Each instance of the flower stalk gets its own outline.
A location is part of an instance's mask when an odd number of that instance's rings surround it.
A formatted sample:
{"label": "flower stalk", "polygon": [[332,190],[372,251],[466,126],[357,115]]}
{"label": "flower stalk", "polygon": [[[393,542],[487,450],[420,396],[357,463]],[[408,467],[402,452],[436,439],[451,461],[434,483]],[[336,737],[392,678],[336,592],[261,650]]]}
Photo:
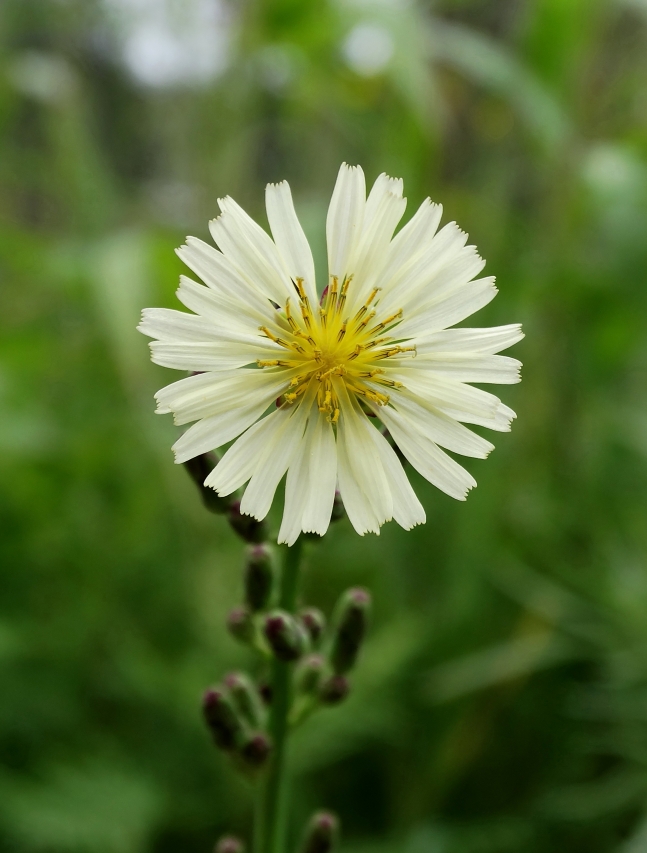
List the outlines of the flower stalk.
{"label": "flower stalk", "polygon": [[[272,699],[269,722],[269,730],[274,745],[265,780],[260,783],[258,795],[261,802],[256,819],[261,824],[257,829],[255,853],[284,853],[286,840],[288,781],[286,769],[288,719],[292,701],[292,663],[275,657],[272,663],[271,679]],[[295,613],[296,599],[303,540],[299,538],[292,547],[285,550],[285,556],[280,579],[279,602],[280,608],[288,613]]]}

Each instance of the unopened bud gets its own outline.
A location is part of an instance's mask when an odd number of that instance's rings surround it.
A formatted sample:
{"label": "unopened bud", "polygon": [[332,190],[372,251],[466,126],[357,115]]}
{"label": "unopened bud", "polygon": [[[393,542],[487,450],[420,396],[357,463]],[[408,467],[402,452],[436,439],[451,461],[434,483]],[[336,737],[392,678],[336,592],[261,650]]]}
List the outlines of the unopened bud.
{"label": "unopened bud", "polygon": [[273,583],[273,576],[272,555],[268,546],[264,544],[256,544],[247,548],[244,582],[245,590],[245,601],[252,612],[256,612],[264,609],[268,602],[271,594]]}
{"label": "unopened bud", "polygon": [[339,832],[339,822],[336,816],[330,812],[321,811],[314,814],[311,818],[306,829],[303,842],[300,853],[330,853],[336,844]]}
{"label": "unopened bud", "polygon": [[268,643],[277,658],[287,662],[296,660],[302,655],[306,647],[306,636],[304,630],[290,614],[279,610],[275,610],[267,616],[264,626],[264,633]]}
{"label": "unopened bud", "polygon": [[334,619],[334,629],[330,658],[331,665],[337,674],[347,673],[354,665],[365,634],[371,601],[370,593],[366,590],[361,588],[353,588],[345,592],[338,603]]}
{"label": "unopened bud", "polygon": [[223,836],[217,843],[214,849],[214,853],[245,853],[245,846],[241,839],[234,836]]}
{"label": "unopened bud", "polygon": [[271,742],[268,736],[262,732],[253,732],[242,744],[240,750],[240,754],[247,764],[253,767],[259,767],[265,763],[271,751]]}
{"label": "unopened bud", "polygon": [[259,544],[265,542],[268,537],[268,533],[266,525],[264,521],[259,521],[251,516],[240,513],[240,501],[233,501],[229,507],[228,518],[230,526],[244,541],[254,544]]}
{"label": "unopened bud", "polygon": [[270,706],[272,701],[272,694],[273,696],[272,686],[267,682],[261,682],[259,685],[259,692],[262,700],[265,706]]}
{"label": "unopened bud", "polygon": [[242,729],[241,722],[230,698],[222,688],[215,687],[207,690],[203,698],[203,711],[206,722],[212,734],[214,741],[219,748],[229,751],[235,748]]}
{"label": "unopened bud", "polygon": [[319,686],[326,663],[324,658],[320,655],[313,654],[303,658],[298,667],[295,678],[296,689],[301,693],[314,693]]}
{"label": "unopened bud", "polygon": [[232,636],[241,642],[247,644],[253,641],[255,633],[255,629],[251,612],[244,606],[232,608],[227,617],[227,629]]}
{"label": "unopened bud", "polygon": [[263,724],[265,715],[260,695],[256,687],[246,674],[238,672],[228,673],[224,680],[224,684],[228,688],[230,696],[238,712],[249,725],[255,728]]}
{"label": "unopened bud", "polygon": [[320,684],[318,692],[319,697],[322,703],[331,705],[339,703],[345,699],[349,692],[350,686],[348,679],[344,676],[335,674],[326,679]]}
{"label": "unopened bud", "polygon": [[184,466],[198,488],[204,505],[208,510],[217,514],[223,514],[228,511],[231,503],[231,497],[220,497],[215,490],[204,485],[204,481],[215,466],[219,460],[215,453],[209,452],[195,457],[185,462]]}
{"label": "unopened bud", "polygon": [[340,492],[336,490],[334,498],[331,515],[331,523],[342,519],[345,515],[345,507],[344,507]]}
{"label": "unopened bud", "polygon": [[316,644],[324,631],[326,622],[324,614],[318,609],[313,607],[301,609],[298,615],[299,619],[309,636],[313,644]]}

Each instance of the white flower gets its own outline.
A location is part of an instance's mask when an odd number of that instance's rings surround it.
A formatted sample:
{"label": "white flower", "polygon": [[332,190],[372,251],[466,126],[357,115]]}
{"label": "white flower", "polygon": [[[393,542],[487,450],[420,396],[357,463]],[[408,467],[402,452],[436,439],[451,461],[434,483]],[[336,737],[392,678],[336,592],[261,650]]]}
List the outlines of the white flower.
{"label": "white flower", "polygon": [[296,215],[287,182],[266,187],[266,206],[273,239],[229,197],[219,201],[222,214],[209,225],[220,251],[191,236],[177,254],[205,285],[182,276],[177,296],[192,314],[166,309],[145,309],[139,330],[151,337],[152,360],[162,366],[198,372],[157,392],[158,413],[173,413],[177,425],[197,421],[173,446],[178,464],[236,439],[204,482],[224,497],[247,483],[240,511],[261,520],[268,513],[278,484],[287,471],[284,512],[278,541],[293,544],[301,531],[324,535],[329,525],[336,488],[357,533],[375,532],[392,517],[406,530],[425,521],[425,513],[381,424],[413,467],[445,493],[462,501],[476,482],[470,474],[441,449],[484,459],[494,445],[465,427],[465,422],[507,432],[515,414],[495,396],[466,383],[514,383],[519,381],[519,361],[495,354],[523,338],[519,324],[482,329],[450,328],[490,302],[497,292],[493,277],[476,278],[485,264],[454,222],[437,231],[442,208],[426,199],[409,223],[392,237],[405,208],[402,181],[380,175],[367,198],[362,168],[341,166],[327,216],[329,281],[320,298],[316,285],[312,253]]}

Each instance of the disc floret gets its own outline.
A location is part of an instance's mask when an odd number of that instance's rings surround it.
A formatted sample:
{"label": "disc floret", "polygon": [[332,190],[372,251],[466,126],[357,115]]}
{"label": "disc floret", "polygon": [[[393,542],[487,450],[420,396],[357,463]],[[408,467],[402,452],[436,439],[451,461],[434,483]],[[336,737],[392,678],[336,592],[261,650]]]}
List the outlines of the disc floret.
{"label": "disc floret", "polygon": [[276,331],[264,326],[259,327],[261,332],[273,342],[286,350],[286,357],[256,362],[260,368],[288,368],[293,375],[287,381],[287,387],[281,398],[282,404],[293,405],[309,390],[315,395],[318,408],[330,423],[336,424],[340,416],[339,383],[343,383],[347,392],[379,406],[387,405],[391,397],[380,388],[389,389],[402,387],[401,383],[388,378],[377,362],[399,355],[415,356],[415,347],[398,344],[394,336],[383,332],[393,332],[404,315],[401,309],[379,319],[379,288],[373,288],[364,302],[353,312],[353,275],[347,275],[340,284],[338,276],[331,276],[331,283],[325,290],[318,308],[314,309],[305,291],[303,279],[297,277],[293,282],[297,298],[298,313],[293,310],[291,298],[287,299],[283,311],[278,311]]}

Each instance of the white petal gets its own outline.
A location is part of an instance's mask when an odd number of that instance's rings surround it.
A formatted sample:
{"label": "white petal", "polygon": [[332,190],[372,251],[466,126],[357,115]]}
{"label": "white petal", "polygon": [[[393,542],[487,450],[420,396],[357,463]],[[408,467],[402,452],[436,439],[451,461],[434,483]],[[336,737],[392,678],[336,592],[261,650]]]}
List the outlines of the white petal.
{"label": "white petal", "polygon": [[402,198],[403,194],[403,183],[402,179],[392,178],[383,173],[377,178],[367,198],[363,226],[363,231],[364,235],[371,226],[384,197],[390,195]]}
{"label": "white petal", "polygon": [[459,421],[485,427],[492,430],[502,432],[508,432],[511,428],[511,423],[516,417],[516,413],[510,408],[502,403],[500,403],[495,412],[491,417],[483,417],[473,413],[454,410],[450,408],[442,409],[445,413]]}
{"label": "white petal", "polygon": [[266,190],[266,206],[268,219],[275,243],[290,276],[295,279],[300,278],[304,280],[304,287],[313,307],[318,301],[315,279],[315,269],[312,253],[307,239],[295,211],[289,183],[284,181],[278,184],[268,184]]}
{"label": "white petal", "polygon": [[216,341],[220,340],[219,328],[210,321],[202,317],[171,309],[161,308],[147,308],[142,311],[142,319],[136,330],[150,337],[163,341],[173,342],[188,341]]}
{"label": "white petal", "polygon": [[366,194],[364,173],[359,166],[350,167],[343,163],[340,169],[331,200],[327,217],[326,229],[329,275],[341,278],[346,274],[354,272],[349,266],[360,240],[363,225]]}
{"label": "white petal", "polygon": [[218,201],[222,211],[222,215],[208,224],[214,239],[226,257],[263,291],[267,297],[280,305],[284,304],[287,297],[293,293],[293,287],[286,269],[276,247],[267,233],[229,197]]}
{"label": "white petal", "polygon": [[391,495],[381,462],[375,451],[371,430],[375,429],[361,410],[355,398],[350,398],[342,381],[335,376],[334,387],[340,402],[341,414],[337,427],[337,440],[344,445],[352,474],[365,501],[369,504],[380,525],[392,518],[393,504]]}
{"label": "white petal", "polygon": [[286,388],[289,381],[289,371],[270,372],[266,370],[246,369],[239,369],[220,373],[205,373],[180,380],[158,391],[155,397],[159,404],[158,413],[174,412],[175,423],[179,425],[202,418],[218,414],[224,411],[258,403],[263,405],[263,411]]}
{"label": "white petal", "polygon": [[260,323],[273,316],[274,310],[266,296],[254,283],[248,279],[218,250],[195,237],[187,237],[187,243],[176,250],[178,257],[212,289],[228,302],[230,310],[233,306],[242,316],[248,316]]}
{"label": "white petal", "polygon": [[254,473],[264,452],[268,446],[273,446],[278,432],[282,429],[285,419],[292,413],[284,409],[278,409],[254,424],[232,444],[205,480],[205,485],[215,489],[222,496],[229,495],[244,484]]}
{"label": "white petal", "polygon": [[427,245],[425,251],[418,255],[414,263],[405,266],[400,274],[395,276],[388,282],[382,282],[381,306],[384,311],[390,312],[401,307],[406,310],[409,304],[425,291],[430,281],[446,266],[460,257],[461,253],[467,251],[470,257],[473,253],[473,247],[464,248],[468,236],[452,221],[442,228]]}
{"label": "white petal", "polygon": [[354,474],[344,436],[338,429],[337,438],[338,472],[338,479],[339,489],[346,513],[355,531],[361,536],[368,532],[379,534],[381,523],[366,498]]}
{"label": "white petal", "polygon": [[476,485],[474,478],[463,468],[437,446],[432,440],[415,430],[407,420],[389,406],[379,408],[379,416],[390,432],[401,451],[417,471],[430,482],[447,494],[459,500],[465,500],[468,491]]}
{"label": "white petal", "polygon": [[381,195],[370,223],[364,229],[354,257],[349,263],[351,264],[350,272],[354,274],[356,282],[349,292],[349,310],[351,314],[364,302],[373,286],[383,266],[392,235],[406,208],[406,199],[387,192]]}
{"label": "white petal", "polygon": [[257,333],[258,327],[275,321],[276,313],[272,308],[272,314],[262,315],[257,312],[255,317],[245,316],[245,312],[241,309],[239,303],[227,303],[217,291],[199,284],[183,275],[180,278],[180,284],[176,294],[180,302],[192,311],[207,319],[216,327],[223,332],[229,329]]}
{"label": "white petal", "polygon": [[169,368],[202,372],[225,370],[247,366],[255,363],[258,359],[269,360],[276,358],[276,350],[270,350],[260,338],[258,343],[234,343],[226,341],[216,342],[174,342],[154,341],[149,344],[153,363]]}
{"label": "white petal", "polygon": [[511,357],[496,355],[464,355],[440,354],[436,356],[432,355],[421,356],[418,360],[420,364],[424,363],[426,367],[438,375],[454,379],[461,382],[470,382],[504,384],[516,384],[521,380],[519,372],[522,366],[521,362]]}
{"label": "white petal", "polygon": [[488,355],[497,353],[508,348],[524,338],[520,323],[502,326],[486,328],[470,328],[448,329],[432,333],[421,341],[417,342],[417,351],[418,355],[430,353],[452,353],[461,352]]}
{"label": "white petal", "polygon": [[307,452],[308,446],[305,440],[301,439],[295,450],[295,455],[289,467],[286,480],[284,510],[277,541],[280,544],[293,545],[301,533],[302,527],[301,521],[308,488],[308,465]]}
{"label": "white petal", "polygon": [[376,448],[381,460],[393,499],[393,517],[406,531],[426,521],[425,511],[417,497],[395,452],[384,436],[377,430],[373,430]]}
{"label": "white petal", "polygon": [[333,428],[324,415],[315,410],[310,419],[305,439],[307,447],[308,470],[308,489],[305,497],[302,520],[302,528],[304,532],[318,533],[321,537],[326,533],[330,522],[337,481],[337,454]]}
{"label": "white petal", "polygon": [[426,199],[412,218],[391,241],[382,271],[376,283],[384,292],[388,291],[398,279],[402,277],[418,258],[427,251],[429,245],[436,232],[442,213],[442,206],[431,203],[430,199]]}
{"label": "white petal", "polygon": [[477,458],[486,458],[494,448],[492,444],[482,437],[472,432],[454,419],[449,417],[423,399],[416,398],[405,391],[391,394],[391,402],[394,408],[418,431],[427,436],[435,443],[447,449],[465,456]]}
{"label": "white petal", "polygon": [[173,446],[176,464],[182,463],[196,456],[219,447],[235,438],[261,416],[267,406],[266,402],[255,402],[245,407],[228,410],[214,416],[203,419],[189,428]]}
{"label": "white petal", "polygon": [[397,327],[398,337],[408,338],[414,336],[425,337],[429,334],[451,326],[461,321],[486,305],[495,297],[498,292],[494,284],[494,277],[488,277],[470,282],[447,296],[441,298],[436,302],[429,305],[425,310],[405,317],[401,324]]}
{"label": "white petal", "polygon": [[261,520],[267,515],[279,483],[295,455],[303,437],[309,406],[304,400],[284,422],[280,430],[275,436],[273,442],[268,444],[246,489],[241,502],[241,512]]}
{"label": "white petal", "polygon": [[426,400],[432,405],[443,410],[450,409],[488,419],[493,418],[498,408],[501,404],[499,398],[488,392],[446,377],[438,376],[433,370],[433,364],[424,368],[424,359],[417,358],[412,361],[402,361],[396,369],[390,369],[386,371],[387,378],[402,382],[407,390]]}

